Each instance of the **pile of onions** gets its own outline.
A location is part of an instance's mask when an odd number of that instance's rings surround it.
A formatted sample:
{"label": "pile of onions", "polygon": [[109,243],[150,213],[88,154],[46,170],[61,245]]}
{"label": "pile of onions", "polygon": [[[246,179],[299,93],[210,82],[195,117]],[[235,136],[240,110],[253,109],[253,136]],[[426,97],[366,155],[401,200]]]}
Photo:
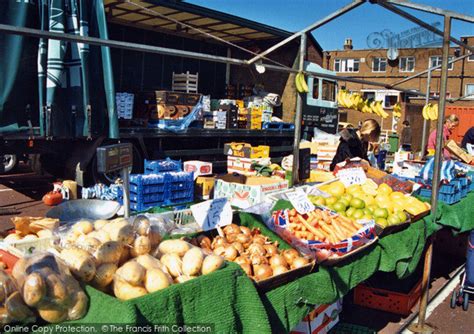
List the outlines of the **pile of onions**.
{"label": "pile of onions", "polygon": [[230,224],[223,228],[223,236],[217,236],[211,240],[208,236],[200,236],[190,242],[202,248],[207,253],[213,253],[217,255],[223,256],[226,260],[235,262],[240,265],[247,275],[258,281],[284,273],[290,270],[299,268],[308,264],[309,260],[301,256],[295,249],[279,250],[277,242],[271,243],[267,237],[261,234],[259,229],[253,229],[251,230],[247,227]]}

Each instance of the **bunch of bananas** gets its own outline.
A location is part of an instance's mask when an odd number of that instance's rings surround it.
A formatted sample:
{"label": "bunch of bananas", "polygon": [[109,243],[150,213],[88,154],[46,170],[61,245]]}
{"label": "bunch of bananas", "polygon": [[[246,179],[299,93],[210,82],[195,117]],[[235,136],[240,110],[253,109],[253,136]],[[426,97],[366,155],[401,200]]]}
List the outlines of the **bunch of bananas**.
{"label": "bunch of bananas", "polygon": [[396,118],[400,118],[402,115],[401,111],[402,109],[401,105],[398,101],[393,107],[393,116],[398,117]]}
{"label": "bunch of bananas", "polygon": [[369,102],[367,98],[365,101],[360,94],[356,93],[350,93],[346,90],[342,90],[344,89],[338,91],[337,100],[340,107],[357,110],[363,113],[373,113],[383,118],[387,118],[389,115],[383,108],[382,101],[377,101]]}
{"label": "bunch of bananas", "polygon": [[437,120],[438,118],[438,104],[427,103],[423,108],[422,113],[424,119],[427,120]]}
{"label": "bunch of bananas", "polygon": [[370,104],[371,111],[377,115],[385,119],[386,118],[390,115],[383,109],[382,101],[372,101]]}
{"label": "bunch of bananas", "polygon": [[307,85],[305,77],[303,73],[304,72],[299,72],[295,77],[295,83],[298,93],[308,93],[309,91],[308,85]]}

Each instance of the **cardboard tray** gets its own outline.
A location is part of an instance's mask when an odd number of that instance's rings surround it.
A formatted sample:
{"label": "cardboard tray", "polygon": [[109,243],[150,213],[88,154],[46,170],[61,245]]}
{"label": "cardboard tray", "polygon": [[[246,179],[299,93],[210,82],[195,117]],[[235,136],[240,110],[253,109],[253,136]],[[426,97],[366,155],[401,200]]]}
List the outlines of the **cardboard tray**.
{"label": "cardboard tray", "polygon": [[337,264],[348,259],[362,251],[370,247],[377,242],[379,238],[377,236],[369,242],[344,255],[336,257],[330,257],[323,261],[319,262],[320,265],[328,267],[337,265]]}

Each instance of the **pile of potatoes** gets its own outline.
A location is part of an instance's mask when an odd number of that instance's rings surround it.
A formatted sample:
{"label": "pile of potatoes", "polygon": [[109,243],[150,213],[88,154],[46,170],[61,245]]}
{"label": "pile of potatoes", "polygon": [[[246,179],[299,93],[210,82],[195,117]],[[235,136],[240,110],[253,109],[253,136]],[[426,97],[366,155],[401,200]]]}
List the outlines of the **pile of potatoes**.
{"label": "pile of potatoes", "polygon": [[200,247],[206,251],[211,252],[219,256],[223,256],[226,260],[235,262],[241,266],[248,276],[258,281],[287,272],[292,269],[296,269],[309,264],[310,262],[307,258],[301,257],[299,253],[294,249],[279,251],[277,242],[271,243],[267,237],[261,234],[259,229],[252,230],[247,227],[234,224],[230,224],[223,228],[223,234],[212,238],[202,235],[196,238],[190,240],[191,243]]}
{"label": "pile of potatoes", "polygon": [[5,325],[14,322],[26,323],[35,321],[35,316],[31,309],[26,305],[12,278],[4,271],[0,269],[0,324]]}
{"label": "pile of potatoes", "polygon": [[79,221],[72,225],[66,233],[61,233],[60,249],[61,247],[60,257],[67,265],[75,277],[81,281],[88,283],[103,291],[109,291],[115,273],[119,266],[134,257],[147,254],[156,248],[162,237],[155,226],[151,226],[148,221],[140,221],[135,224],[130,224],[126,219],[120,218],[111,221],[103,220],[97,220],[93,222],[86,220]]}
{"label": "pile of potatoes", "polygon": [[[74,279],[66,266],[56,259],[54,255],[47,253],[38,253],[31,257],[27,258],[20,258],[13,268],[12,275],[15,280],[21,294],[15,295],[18,305],[21,301],[31,308],[37,311],[38,315],[44,320],[50,323],[57,323],[69,320],[76,320],[82,318],[85,314],[88,308],[88,298],[76,279]],[[16,319],[20,313],[23,317],[26,313],[25,308],[18,307],[19,311],[16,314]]]}
{"label": "pile of potatoes", "polygon": [[206,255],[203,250],[188,243],[182,240],[166,240],[161,242],[155,252],[155,257],[149,254],[143,254],[138,256],[122,265],[116,272],[113,279],[113,291],[115,296],[120,299],[126,300],[142,296],[165,288],[174,283],[180,283],[188,281],[201,275],[207,274],[217,270],[223,266],[225,260],[221,257],[213,254]]}
{"label": "pile of potatoes", "polygon": [[15,233],[10,233],[2,240],[7,243],[14,243],[20,241],[32,241],[41,238],[53,237],[53,230],[59,226],[59,219],[48,218],[40,217],[28,217],[13,217],[11,220],[15,227]]}

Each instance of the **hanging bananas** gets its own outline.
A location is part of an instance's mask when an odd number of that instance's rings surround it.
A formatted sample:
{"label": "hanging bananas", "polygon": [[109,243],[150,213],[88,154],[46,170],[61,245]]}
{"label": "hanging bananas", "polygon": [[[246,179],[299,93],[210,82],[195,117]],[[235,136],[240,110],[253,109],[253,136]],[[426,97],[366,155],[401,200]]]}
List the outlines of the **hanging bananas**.
{"label": "hanging bananas", "polygon": [[309,92],[309,88],[306,82],[305,76],[304,76],[303,72],[300,72],[296,74],[295,79],[295,83],[298,93],[307,93]]}
{"label": "hanging bananas", "polygon": [[[360,94],[356,93],[349,93],[346,89],[342,89],[338,91],[337,100],[339,107],[357,110],[363,113],[373,113],[383,118],[387,118],[389,115],[383,108],[382,101],[374,101],[369,103],[368,99],[364,100]],[[401,111],[401,107],[399,104],[397,111],[397,115],[401,116],[400,109]]]}
{"label": "hanging bananas", "polygon": [[425,120],[437,120],[438,118],[438,104],[435,104],[429,103],[424,106],[422,111],[422,115]]}
{"label": "hanging bananas", "polygon": [[400,103],[398,102],[393,106],[393,110],[392,112],[394,117],[401,118],[402,114],[401,112],[402,108]]}

